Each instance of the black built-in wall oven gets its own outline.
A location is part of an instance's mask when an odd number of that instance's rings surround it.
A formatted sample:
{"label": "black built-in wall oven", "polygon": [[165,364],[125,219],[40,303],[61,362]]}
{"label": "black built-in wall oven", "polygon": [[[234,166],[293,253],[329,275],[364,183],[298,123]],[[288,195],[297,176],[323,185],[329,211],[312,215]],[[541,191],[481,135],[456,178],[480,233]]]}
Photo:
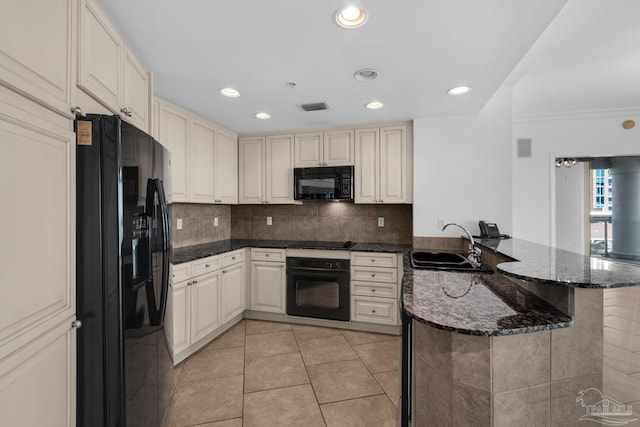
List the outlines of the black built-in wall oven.
{"label": "black built-in wall oven", "polygon": [[287,314],[290,315],[334,320],[345,321],[350,321],[350,259],[287,256],[287,305]]}

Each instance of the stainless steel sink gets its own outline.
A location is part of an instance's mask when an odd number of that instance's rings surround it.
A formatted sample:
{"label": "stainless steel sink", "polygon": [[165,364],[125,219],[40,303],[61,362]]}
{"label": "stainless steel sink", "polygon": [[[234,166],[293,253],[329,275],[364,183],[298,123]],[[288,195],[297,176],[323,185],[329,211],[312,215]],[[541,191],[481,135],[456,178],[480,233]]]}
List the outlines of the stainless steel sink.
{"label": "stainless steel sink", "polygon": [[442,252],[412,251],[411,254],[411,263],[414,268],[421,269],[432,269],[454,271],[491,271],[479,265],[473,264],[469,259],[462,255],[454,253]]}

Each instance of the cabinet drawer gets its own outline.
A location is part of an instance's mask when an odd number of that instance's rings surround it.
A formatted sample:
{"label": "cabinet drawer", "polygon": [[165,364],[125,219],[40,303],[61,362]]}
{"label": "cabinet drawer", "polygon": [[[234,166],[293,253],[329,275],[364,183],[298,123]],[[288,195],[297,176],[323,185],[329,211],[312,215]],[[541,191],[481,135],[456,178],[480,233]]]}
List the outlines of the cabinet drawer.
{"label": "cabinet drawer", "polygon": [[389,283],[397,283],[398,279],[397,273],[397,269],[393,268],[366,267],[362,266],[355,266],[351,265],[351,280],[354,281],[380,282]]}
{"label": "cabinet drawer", "polygon": [[245,249],[239,250],[223,254],[222,257],[222,267],[225,267],[244,261],[245,257]]}
{"label": "cabinet drawer", "polygon": [[255,248],[251,248],[251,254],[252,260],[283,262],[286,261],[286,250],[282,249]]}
{"label": "cabinet drawer", "polygon": [[372,323],[376,323],[396,325],[397,323],[398,308],[397,304],[397,300],[385,298],[363,297],[352,297],[351,302],[351,315],[352,321],[359,321]]}
{"label": "cabinet drawer", "polygon": [[221,268],[221,257],[218,255],[214,256],[205,258],[192,262],[192,277],[196,277],[200,275],[212,272]]}
{"label": "cabinet drawer", "polygon": [[171,273],[170,275],[172,283],[177,283],[189,279],[191,276],[191,263],[184,263],[180,264],[175,264],[177,265],[171,264],[170,267]]}
{"label": "cabinet drawer", "polygon": [[382,253],[360,252],[353,252],[351,255],[351,264],[354,265],[365,266],[388,267],[397,268],[397,253]]}
{"label": "cabinet drawer", "polygon": [[379,297],[392,298],[396,298],[398,297],[396,284],[391,284],[391,285],[384,283],[371,282],[351,281],[351,291],[352,295],[358,295]]}

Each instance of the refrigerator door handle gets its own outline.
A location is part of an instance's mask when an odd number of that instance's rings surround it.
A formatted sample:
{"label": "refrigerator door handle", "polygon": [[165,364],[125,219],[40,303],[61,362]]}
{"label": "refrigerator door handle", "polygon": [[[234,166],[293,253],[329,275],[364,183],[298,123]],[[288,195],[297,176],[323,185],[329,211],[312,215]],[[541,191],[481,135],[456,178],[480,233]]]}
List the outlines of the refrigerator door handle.
{"label": "refrigerator door handle", "polygon": [[169,287],[170,235],[170,231],[167,205],[162,182],[161,180],[155,178],[156,185],[156,189],[160,206],[160,214],[162,218],[163,238],[162,246],[163,252],[162,278],[161,297],[159,311],[160,309],[160,325],[164,324]]}

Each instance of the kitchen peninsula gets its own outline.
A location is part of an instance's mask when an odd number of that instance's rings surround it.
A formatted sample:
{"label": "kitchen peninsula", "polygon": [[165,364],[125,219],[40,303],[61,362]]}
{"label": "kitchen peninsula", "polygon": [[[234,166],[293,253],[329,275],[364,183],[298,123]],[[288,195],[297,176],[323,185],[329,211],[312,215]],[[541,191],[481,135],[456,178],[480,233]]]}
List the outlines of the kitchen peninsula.
{"label": "kitchen peninsula", "polygon": [[412,331],[411,417],[413,426],[442,426],[463,425],[486,426],[561,426],[580,425],[579,418],[587,412],[578,399],[579,391],[595,388],[605,393],[603,382],[603,289],[640,284],[640,267],[593,258],[516,239],[480,241],[484,262],[494,269],[493,273],[455,272],[412,269],[409,263],[405,262],[402,299],[405,323],[409,323]]}

